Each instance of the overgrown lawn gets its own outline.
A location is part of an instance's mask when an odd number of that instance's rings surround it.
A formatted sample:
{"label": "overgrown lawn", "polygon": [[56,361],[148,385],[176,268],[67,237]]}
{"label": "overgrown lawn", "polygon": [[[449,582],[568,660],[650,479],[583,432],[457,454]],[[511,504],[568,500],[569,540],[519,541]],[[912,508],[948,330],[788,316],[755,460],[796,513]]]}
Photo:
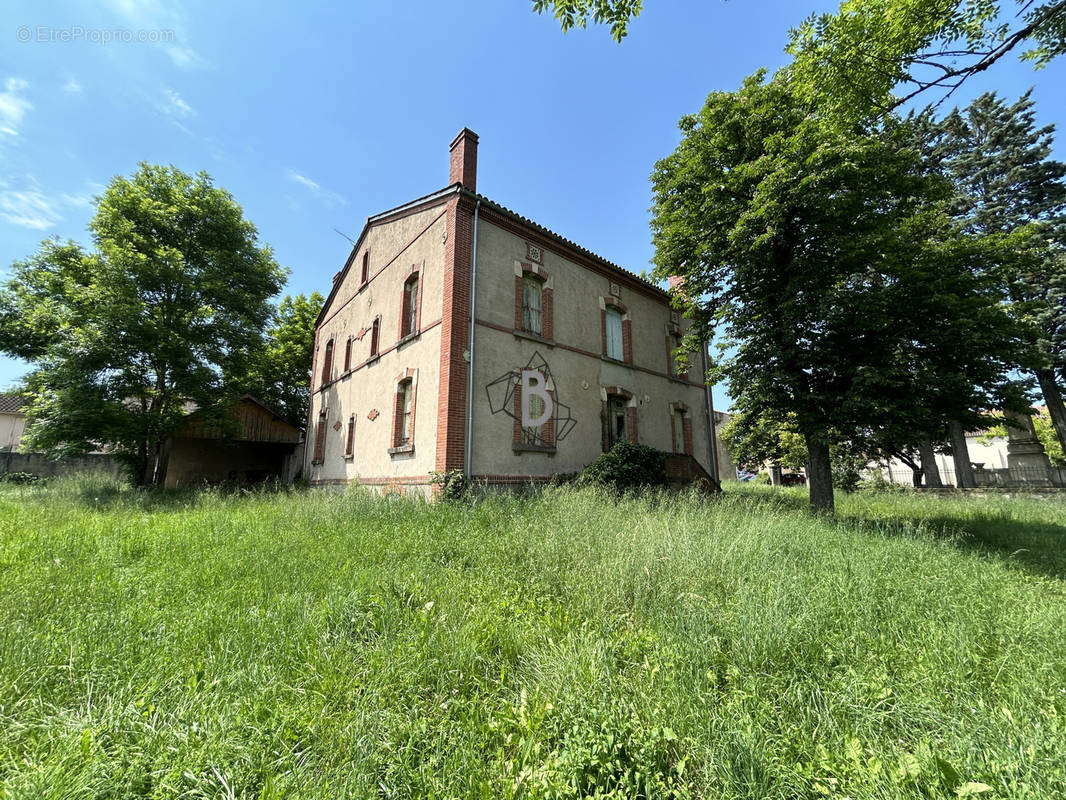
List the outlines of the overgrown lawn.
{"label": "overgrown lawn", "polygon": [[364,493],[148,494],[82,478],[0,490],[0,798],[222,797],[272,798],[423,797],[638,797],[773,798],[1066,797],[1066,503],[1053,499],[858,494],[840,499],[838,520],[811,517],[799,492],[739,489],[718,500],[660,495],[620,501],[591,492],[548,491],[532,499],[498,497],[462,507],[379,499]]}

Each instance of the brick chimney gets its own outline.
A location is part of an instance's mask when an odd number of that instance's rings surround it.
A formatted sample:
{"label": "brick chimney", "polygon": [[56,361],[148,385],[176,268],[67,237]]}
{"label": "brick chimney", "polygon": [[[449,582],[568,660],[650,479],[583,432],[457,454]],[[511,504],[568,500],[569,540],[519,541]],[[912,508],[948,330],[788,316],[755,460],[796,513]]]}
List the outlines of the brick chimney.
{"label": "brick chimney", "polygon": [[684,284],[684,276],[670,275],[668,278],[669,291],[673,292],[678,291]]}
{"label": "brick chimney", "polygon": [[450,145],[450,172],[449,185],[459,183],[472,192],[476,192],[477,159],[478,137],[476,133],[464,127]]}

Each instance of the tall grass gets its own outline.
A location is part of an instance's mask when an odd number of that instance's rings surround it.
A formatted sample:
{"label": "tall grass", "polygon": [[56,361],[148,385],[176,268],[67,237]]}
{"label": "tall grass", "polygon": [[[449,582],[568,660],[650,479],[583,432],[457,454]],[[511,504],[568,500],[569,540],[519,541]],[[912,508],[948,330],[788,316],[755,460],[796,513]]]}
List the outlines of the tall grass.
{"label": "tall grass", "polygon": [[584,796],[750,798],[1066,797],[1066,560],[1066,505],[1028,499],[855,496],[842,500],[837,521],[809,516],[800,494],[747,490],[716,499],[663,495],[619,500],[587,491],[550,490],[533,498],[496,497],[468,506],[379,499],[364,493],[149,494],[86,479],[0,490],[0,797],[579,797]]}

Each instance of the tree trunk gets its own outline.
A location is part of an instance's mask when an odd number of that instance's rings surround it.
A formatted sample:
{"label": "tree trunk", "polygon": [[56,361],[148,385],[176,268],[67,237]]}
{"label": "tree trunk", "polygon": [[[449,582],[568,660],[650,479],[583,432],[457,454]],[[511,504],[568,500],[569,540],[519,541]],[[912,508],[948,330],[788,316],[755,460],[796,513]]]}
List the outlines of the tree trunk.
{"label": "tree trunk", "polygon": [[976,482],[963,429],[960,423],[954,420],[948,423],[948,428],[956,476],[955,484],[957,488],[976,488]]}
{"label": "tree trunk", "polygon": [[825,512],[834,513],[834,500],[829,449],[827,445],[811,436],[805,436],[808,452],[807,475],[809,486],[810,505],[812,510]]}
{"label": "tree trunk", "polygon": [[149,485],[149,470],[148,447],[147,442],[143,440],[139,442],[135,464],[135,474],[137,485],[142,487]]}
{"label": "tree trunk", "polygon": [[150,467],[151,483],[152,486],[158,486],[163,482],[164,476],[163,451],[163,442],[157,439],[152,449],[152,462]]}
{"label": "tree trunk", "polygon": [[1063,400],[1061,389],[1058,385],[1054,370],[1036,370],[1036,375],[1049,413],[1053,428],[1064,453],[1066,453],[1066,405]]}
{"label": "tree trunk", "polygon": [[923,440],[919,446],[919,451],[922,467],[925,477],[925,485],[929,488],[942,488],[943,484],[939,472],[933,447],[932,442],[928,440]]}

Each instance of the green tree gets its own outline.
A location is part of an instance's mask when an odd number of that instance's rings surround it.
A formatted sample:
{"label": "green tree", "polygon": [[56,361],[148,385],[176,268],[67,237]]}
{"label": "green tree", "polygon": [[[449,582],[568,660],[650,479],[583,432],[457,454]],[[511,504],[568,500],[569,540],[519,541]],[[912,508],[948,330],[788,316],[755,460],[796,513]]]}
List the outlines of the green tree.
{"label": "green tree", "polygon": [[269,298],[282,288],[286,276],[230,194],[214,185],[206,172],[191,176],[172,166],[142,164],[130,178],[115,177],[96,201],[96,212],[90,226],[95,249],[89,253],[74,242],[45,241],[35,256],[16,263],[0,295],[0,350],[31,360],[35,366],[25,381],[28,405],[27,447],[67,456],[104,445],[125,460],[139,485],[155,484],[161,477],[161,444],[193,405],[218,415],[232,392],[222,375],[246,373],[248,354],[256,351],[271,312]]}
{"label": "green tree", "polygon": [[1016,257],[1006,264],[1000,278],[1013,305],[1012,310],[1029,329],[1033,347],[1027,367],[1037,379],[1061,447],[1066,447],[1066,410],[1059,376],[1066,368],[1066,181],[1066,164],[1051,159],[1054,126],[1036,127],[1033,102],[1028,92],[1011,105],[992,93],[983,94],[962,111],[955,109],[940,122],[928,124],[932,160],[954,181],[957,196],[952,213],[965,232],[978,235],[1017,233]]}
{"label": "green tree", "polygon": [[982,73],[1025,42],[1033,44],[1021,57],[1041,67],[1066,50],[1066,0],[1000,2],[996,0],[844,0],[836,14],[814,15],[793,31],[788,50],[795,58],[790,70],[807,99],[830,113],[851,119],[883,114],[927,91],[941,91],[946,97],[970,77]]}
{"label": "green tree", "polygon": [[294,424],[304,425],[308,413],[315,324],[324,304],[324,296],[314,291],[309,297],[304,295],[286,296],[279,305],[273,323],[267,332],[265,343],[254,359],[249,374],[243,381],[248,390],[276,408]]}
{"label": "green tree", "polygon": [[948,183],[924,170],[902,124],[871,133],[829,124],[781,77],[767,83],[761,73],[746,80],[739,92],[712,92],[699,114],[681,118],[682,141],[674,153],[657,164],[654,174],[653,228],[657,277],[682,276],[685,282],[677,300],[694,323],[687,345],[720,331],[735,354],[718,365],[740,412],[792,414],[808,448],[811,503],[817,509],[833,510],[829,447],[835,443],[854,454],[872,442],[917,443],[952,420],[1001,399],[1020,338],[975,264],[1000,258],[1004,237],[958,237],[943,208],[952,195]]}
{"label": "green tree", "polygon": [[794,469],[804,468],[808,459],[807,449],[803,436],[798,430],[793,415],[734,413],[719,431],[719,435],[735,464],[743,469],[758,471],[767,462]]}

